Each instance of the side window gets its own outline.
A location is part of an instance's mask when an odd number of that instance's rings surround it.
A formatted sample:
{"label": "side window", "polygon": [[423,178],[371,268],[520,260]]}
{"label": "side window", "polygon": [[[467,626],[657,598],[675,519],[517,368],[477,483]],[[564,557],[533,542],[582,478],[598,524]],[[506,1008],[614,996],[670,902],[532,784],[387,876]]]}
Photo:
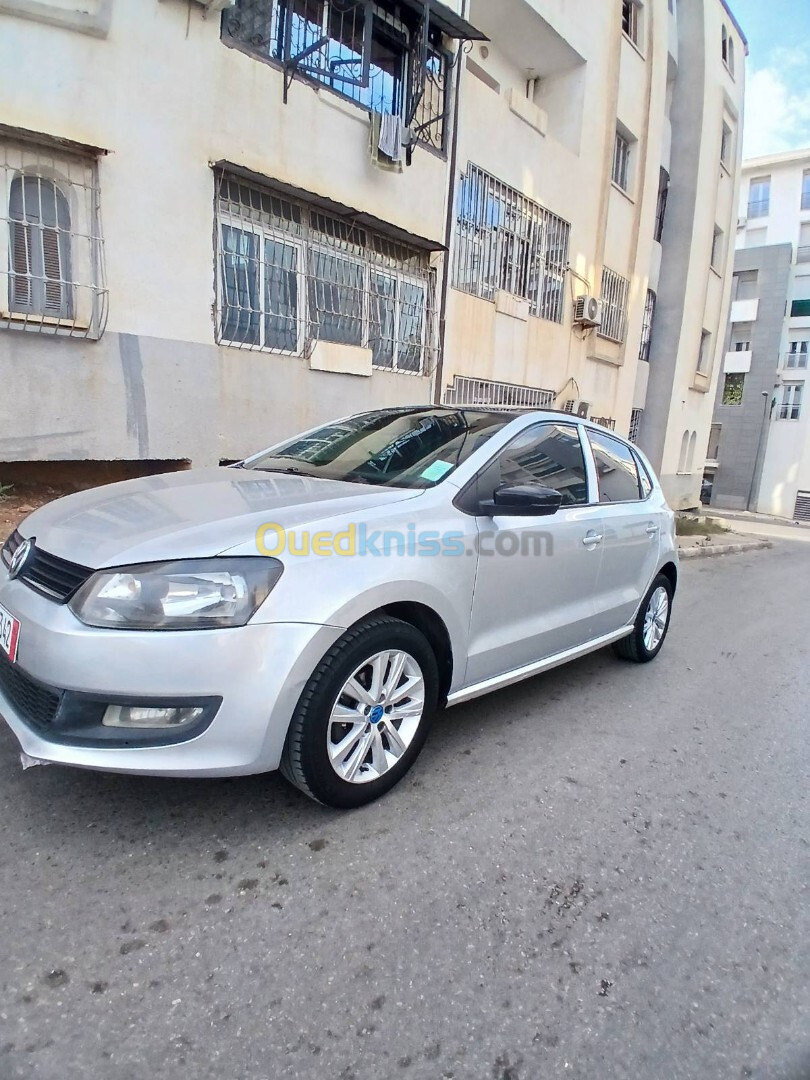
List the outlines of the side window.
{"label": "side window", "polygon": [[607,503],[640,500],[640,483],[638,466],[630,448],[610,436],[588,429],[588,436],[594,456],[599,486],[599,502]]}
{"label": "side window", "polygon": [[634,451],[633,457],[638,469],[641,487],[642,498],[645,499],[651,494],[653,487],[651,479],[644,464]]}
{"label": "side window", "polygon": [[588,500],[586,467],[577,428],[574,424],[548,424],[535,425],[523,432],[504,449],[493,465],[494,488],[505,485],[540,484],[561,492],[563,505],[585,504]]}

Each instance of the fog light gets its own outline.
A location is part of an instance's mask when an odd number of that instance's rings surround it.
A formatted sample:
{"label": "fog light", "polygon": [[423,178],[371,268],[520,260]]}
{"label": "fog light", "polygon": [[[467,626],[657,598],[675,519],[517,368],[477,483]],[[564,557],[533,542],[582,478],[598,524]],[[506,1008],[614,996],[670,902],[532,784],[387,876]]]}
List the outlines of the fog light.
{"label": "fog light", "polygon": [[152,729],[157,728],[175,728],[187,726],[203,716],[205,709],[200,707],[151,708],[135,706],[108,706],[102,721],[103,726],[127,728]]}

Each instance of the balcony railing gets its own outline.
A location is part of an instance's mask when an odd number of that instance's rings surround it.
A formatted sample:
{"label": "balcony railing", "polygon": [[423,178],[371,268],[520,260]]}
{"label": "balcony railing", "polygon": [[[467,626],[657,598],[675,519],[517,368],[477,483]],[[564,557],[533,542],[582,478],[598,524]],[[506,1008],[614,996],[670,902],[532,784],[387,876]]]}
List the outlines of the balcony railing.
{"label": "balcony railing", "polygon": [[769,215],[769,198],[750,200],[748,204],[748,217],[764,217]]}

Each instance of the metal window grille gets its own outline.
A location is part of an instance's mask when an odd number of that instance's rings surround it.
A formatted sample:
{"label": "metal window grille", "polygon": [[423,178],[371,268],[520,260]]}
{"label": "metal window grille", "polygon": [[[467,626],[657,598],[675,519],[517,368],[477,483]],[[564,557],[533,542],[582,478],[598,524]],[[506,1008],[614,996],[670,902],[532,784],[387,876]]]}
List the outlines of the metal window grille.
{"label": "metal window grille", "polygon": [[242,48],[278,62],[326,86],[373,112],[399,116],[411,123],[419,140],[439,150],[444,150],[450,61],[441,48],[441,33],[430,27],[424,43],[418,18],[391,0],[237,0],[235,7],[223,13],[222,35]]}
{"label": "metal window grille", "polygon": [[639,438],[641,422],[643,414],[643,409],[637,408],[633,408],[631,414],[628,436],[630,442],[637,443]]}
{"label": "metal window grille", "polygon": [[810,491],[797,491],[793,519],[797,521],[805,521],[810,522]]}
{"label": "metal window grille", "polygon": [[549,390],[495,381],[476,379],[464,376],[455,376],[452,385],[445,390],[444,404],[449,405],[485,408],[489,410],[525,410],[544,409],[552,407],[555,397],[554,392]]}
{"label": "metal window grille", "polygon": [[626,331],[628,292],[629,294],[629,281],[611,269],[604,267],[602,272],[600,297],[603,302],[603,313],[602,322],[597,332],[600,337],[619,343],[623,343]]}
{"label": "metal window grille", "polygon": [[630,141],[617,131],[615,139],[612,173],[613,182],[623,190],[627,191],[629,184],[630,148]]}
{"label": "metal window grille", "polygon": [[652,330],[656,301],[656,295],[654,291],[648,289],[646,297],[643,316],[639,355],[639,360],[649,363],[651,346]]}
{"label": "metal window grille", "polygon": [[370,348],[375,367],[421,375],[434,369],[437,346],[437,329],[434,314],[435,278],[427,253],[299,201],[245,183],[225,173],[217,173],[217,298],[216,341],[242,348],[308,356],[317,340]]}
{"label": "metal window grille", "polygon": [[457,202],[453,273],[454,288],[489,300],[493,299],[498,289],[529,300],[532,315],[558,323],[562,323],[565,304],[565,284],[569,254],[570,224],[475,165],[470,163],[460,182]]}
{"label": "metal window grille", "polygon": [[48,148],[26,140],[1,139],[0,144],[0,256],[0,327],[86,338],[100,338],[106,323],[108,295],[105,282],[96,161],[81,155]]}
{"label": "metal window grille", "polygon": [[592,422],[601,426],[609,430],[615,430],[615,419],[607,417],[592,417]]}
{"label": "metal window grille", "polygon": [[778,413],[779,419],[786,419],[795,420],[800,419],[803,390],[803,383],[785,384],[782,388],[782,399],[780,404]]}

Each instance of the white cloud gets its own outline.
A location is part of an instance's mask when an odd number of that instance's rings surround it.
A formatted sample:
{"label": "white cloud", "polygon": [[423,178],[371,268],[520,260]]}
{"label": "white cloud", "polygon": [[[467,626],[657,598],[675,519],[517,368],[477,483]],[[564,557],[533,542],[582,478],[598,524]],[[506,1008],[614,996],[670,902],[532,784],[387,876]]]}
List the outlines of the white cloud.
{"label": "white cloud", "polygon": [[810,65],[810,46],[773,49],[768,56],[768,63],[765,67],[749,71],[747,79],[744,130],[744,157],[747,158],[810,147],[810,87],[807,83],[806,73]]}

